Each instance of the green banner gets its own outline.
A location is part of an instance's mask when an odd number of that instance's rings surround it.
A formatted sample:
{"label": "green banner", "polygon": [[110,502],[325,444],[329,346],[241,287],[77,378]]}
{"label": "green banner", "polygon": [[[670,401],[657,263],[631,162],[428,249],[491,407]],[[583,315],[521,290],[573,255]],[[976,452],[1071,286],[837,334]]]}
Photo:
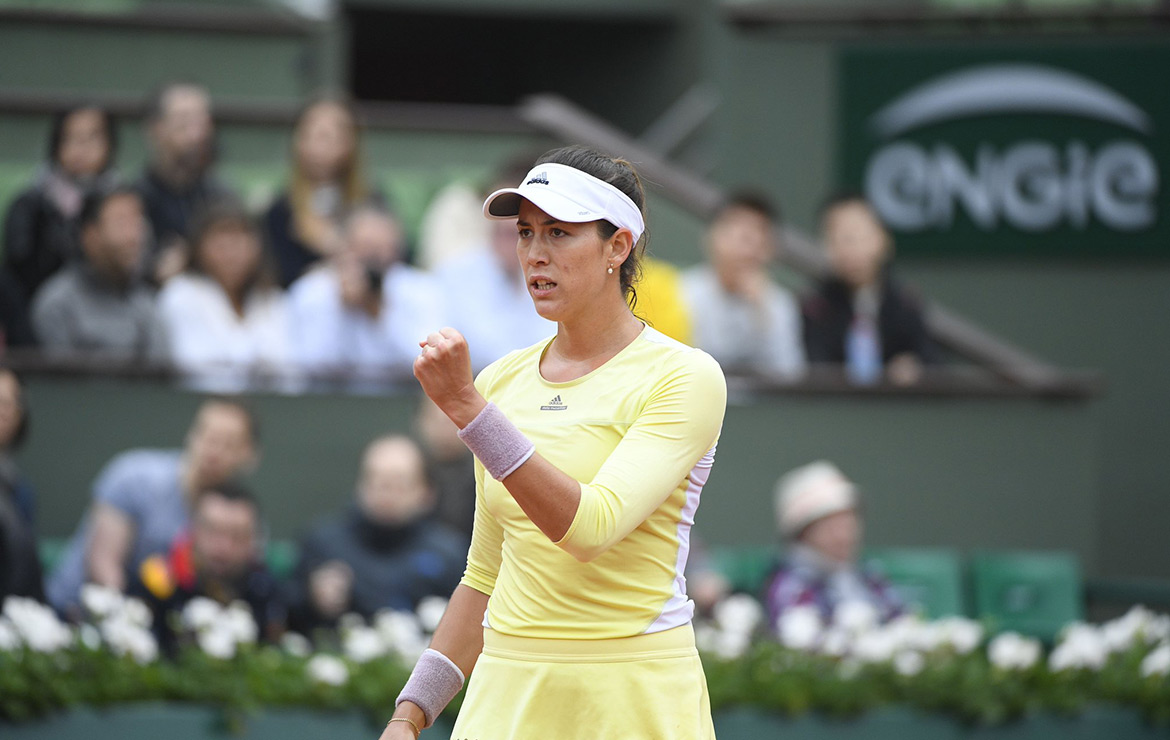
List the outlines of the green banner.
{"label": "green banner", "polygon": [[1166,194],[1166,174],[1170,165],[1170,45],[1153,43],[1077,44],[1048,42],[1016,45],[926,44],[903,47],[854,46],[841,52],[840,182],[865,192],[894,233],[900,251],[924,255],[1170,256],[1170,214]]}

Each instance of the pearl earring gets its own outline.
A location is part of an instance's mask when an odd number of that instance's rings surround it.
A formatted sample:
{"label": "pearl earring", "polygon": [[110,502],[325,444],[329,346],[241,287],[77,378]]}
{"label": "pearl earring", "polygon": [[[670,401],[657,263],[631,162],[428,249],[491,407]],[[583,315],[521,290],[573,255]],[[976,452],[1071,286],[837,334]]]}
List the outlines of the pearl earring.
{"label": "pearl earring", "polygon": [[612,265],[610,265],[607,270],[608,275],[609,274],[613,274],[613,269]]}

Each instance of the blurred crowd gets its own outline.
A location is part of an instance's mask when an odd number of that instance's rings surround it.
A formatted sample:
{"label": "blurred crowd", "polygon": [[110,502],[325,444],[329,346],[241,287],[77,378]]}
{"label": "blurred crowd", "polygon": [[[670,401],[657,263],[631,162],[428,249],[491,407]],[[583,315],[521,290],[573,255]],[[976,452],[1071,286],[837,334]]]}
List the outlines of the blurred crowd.
{"label": "blurred crowd", "polygon": [[[271,573],[259,500],[240,481],[260,465],[260,425],[240,391],[262,388],[295,392],[324,377],[354,382],[408,379],[420,338],[441,325],[454,326],[467,336],[475,369],[555,333],[556,326],[535,313],[516,255],[514,223],[481,224],[479,196],[520,182],[533,157],[505,164],[474,198],[436,203],[415,248],[408,244],[402,220],[366,175],[357,117],[345,98],[325,96],[308,101],[294,122],[287,185],[261,213],[251,212],[216,174],[216,136],[210,96],[199,84],[176,81],[152,94],[145,126],[150,160],[136,177],[124,178],[117,168],[117,129],[108,112],[89,106],[65,111],[53,121],[44,166],[5,213],[0,281],[0,342],[59,359],[113,361],[175,367],[191,387],[221,394],[203,403],[179,448],[130,450],[113,457],[95,479],[89,505],[51,573],[42,573],[36,535],[35,494],[14,461],[30,420],[20,378],[0,365],[0,594],[42,598],[66,618],[80,618],[82,585],[90,583],[142,597],[153,610],[165,646],[168,616],[196,596],[247,603],[270,637],[288,629],[307,634],[330,630],[346,612],[369,618],[382,609],[414,609],[426,596],[448,596],[462,575],[474,510],[473,467],[452,423],[424,399],[411,430],[370,440],[348,505],[304,533],[289,573]],[[729,196],[706,226],[704,263],[682,271],[664,260],[646,260],[634,312],[661,331],[711,352],[726,370],[782,382],[799,381],[812,365],[839,365],[854,383],[915,383],[933,357],[917,299],[890,274],[891,237],[863,196],[847,193],[827,199],[820,216],[829,274],[802,297],[775,278],[783,231],[777,206],[758,193],[743,191]],[[839,471],[821,463],[781,482],[779,530],[792,544],[763,596],[774,618],[789,602],[831,607],[840,598],[863,600],[890,616],[900,607],[854,563],[859,530],[854,491]],[[693,589],[702,610],[727,591],[696,545]],[[453,249],[455,225],[480,223],[472,242]]]}
{"label": "blurred crowd", "polygon": [[[325,96],[308,101],[294,122],[286,183],[270,204],[254,214],[216,174],[216,133],[210,94],[198,84],[177,81],[160,87],[148,100],[145,130],[149,158],[140,174],[127,178],[117,169],[117,128],[108,113],[96,107],[77,107],[54,118],[44,165],[5,213],[0,268],[0,327],[4,347],[37,347],[50,358],[116,360],[175,367],[195,388],[224,393],[259,387],[296,391],[315,378],[407,379],[419,339],[438,326],[453,325],[468,337],[476,368],[554,333],[556,326],[535,314],[514,252],[515,232],[506,221],[484,229],[476,197],[460,202],[436,197],[416,244],[409,244],[401,219],[367,174],[359,123],[352,106],[343,97]],[[663,332],[709,351],[729,371],[780,381],[799,380],[810,365],[839,365],[855,383],[914,383],[932,355],[917,299],[890,275],[891,236],[860,194],[830,197],[821,212],[822,237],[831,272],[802,297],[775,279],[782,230],[778,208],[760,193],[733,193],[707,225],[704,263],[683,271],[664,261],[649,260],[638,290],[636,313]],[[530,159],[503,165],[483,193],[518,183]],[[482,224],[458,234],[460,223]]]}

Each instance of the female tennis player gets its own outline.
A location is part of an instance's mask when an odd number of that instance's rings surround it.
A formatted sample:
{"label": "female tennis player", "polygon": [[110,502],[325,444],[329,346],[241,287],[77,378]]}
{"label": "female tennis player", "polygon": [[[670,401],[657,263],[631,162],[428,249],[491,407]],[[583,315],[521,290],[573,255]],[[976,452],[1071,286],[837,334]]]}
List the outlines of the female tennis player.
{"label": "female tennis player", "polygon": [[455,329],[445,328],[426,337],[413,369],[425,392],[460,428],[460,436],[476,456],[477,497],[474,530],[466,571],[431,642],[402,692],[382,740],[416,739],[472,676],[452,738],[466,740],[637,738],[683,740],[714,738],[705,678],[695,645],[683,575],[696,508],[712,462],[725,410],[726,388],[721,368],[709,355],[668,338],[642,323],[628,308],[644,244],[643,189],[630,163],[572,146],[546,153],[518,186],[494,192],[483,205],[488,219],[517,219],[519,260],[538,313],[559,324],[555,337],[503,357],[472,380],[467,343]]}

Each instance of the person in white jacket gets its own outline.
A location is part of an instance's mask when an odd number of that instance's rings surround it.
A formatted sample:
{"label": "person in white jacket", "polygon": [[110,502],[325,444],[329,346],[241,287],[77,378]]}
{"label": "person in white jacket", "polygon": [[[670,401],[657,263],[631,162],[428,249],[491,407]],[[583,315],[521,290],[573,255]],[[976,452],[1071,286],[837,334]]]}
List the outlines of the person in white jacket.
{"label": "person in white jacket", "polygon": [[267,384],[286,375],[289,357],[288,327],[285,296],[276,284],[266,259],[260,233],[250,216],[237,204],[225,201],[211,206],[199,220],[193,234],[189,269],[168,281],[159,293],[159,309],[167,329],[172,362],[184,374],[190,384],[204,391],[233,392]]}

